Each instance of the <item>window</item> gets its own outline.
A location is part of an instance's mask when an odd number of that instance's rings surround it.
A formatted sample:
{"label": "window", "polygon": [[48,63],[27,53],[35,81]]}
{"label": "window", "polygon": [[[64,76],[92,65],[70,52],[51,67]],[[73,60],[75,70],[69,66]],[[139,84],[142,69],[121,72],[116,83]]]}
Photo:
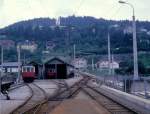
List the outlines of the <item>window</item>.
{"label": "window", "polygon": [[27,67],[27,72],[30,72],[30,67]]}
{"label": "window", "polygon": [[31,72],[34,72],[34,68],[32,66],[31,68]]}
{"label": "window", "polygon": [[24,66],[23,68],[23,72],[26,72],[26,68]]}

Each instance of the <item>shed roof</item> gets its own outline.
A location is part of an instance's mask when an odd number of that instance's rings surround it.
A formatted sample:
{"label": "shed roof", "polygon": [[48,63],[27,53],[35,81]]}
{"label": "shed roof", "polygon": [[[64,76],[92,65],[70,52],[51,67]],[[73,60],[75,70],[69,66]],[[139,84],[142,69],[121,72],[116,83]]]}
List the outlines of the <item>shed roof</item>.
{"label": "shed roof", "polygon": [[74,66],[68,63],[61,59],[57,57],[55,57],[49,60],[44,64],[47,64],[52,63],[57,61],[58,62],[63,63],[61,64],[66,64],[67,66],[74,67]]}
{"label": "shed roof", "polygon": [[43,65],[39,62],[35,61],[32,61],[27,64],[32,65],[36,65],[41,66]]}

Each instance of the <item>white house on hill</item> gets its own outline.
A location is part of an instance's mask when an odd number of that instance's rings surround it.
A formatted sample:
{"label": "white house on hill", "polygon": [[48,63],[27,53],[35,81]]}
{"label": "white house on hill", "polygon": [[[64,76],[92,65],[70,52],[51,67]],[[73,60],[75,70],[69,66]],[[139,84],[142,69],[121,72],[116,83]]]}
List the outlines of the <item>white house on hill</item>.
{"label": "white house on hill", "polygon": [[83,58],[76,58],[76,59],[72,61],[72,64],[76,67],[74,68],[83,69],[87,68],[87,60]]}
{"label": "white house on hill", "polygon": [[[101,61],[103,62],[98,62],[97,65],[98,68],[103,69],[109,68],[109,61]],[[118,63],[115,61],[114,61],[110,63],[110,68],[113,69],[118,69],[119,67],[119,63]]]}
{"label": "white house on hill", "polygon": [[37,49],[38,45],[33,41],[29,41],[27,40],[24,42],[19,43],[17,47],[20,45],[20,48],[24,50],[29,50],[27,51],[33,52]]}

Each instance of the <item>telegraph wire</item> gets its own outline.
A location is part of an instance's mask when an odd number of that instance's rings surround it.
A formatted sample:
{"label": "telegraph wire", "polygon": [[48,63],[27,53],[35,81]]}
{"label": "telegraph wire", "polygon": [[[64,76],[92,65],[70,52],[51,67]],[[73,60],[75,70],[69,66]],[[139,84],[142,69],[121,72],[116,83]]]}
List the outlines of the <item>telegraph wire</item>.
{"label": "telegraph wire", "polygon": [[86,0],[82,0],[78,3],[80,4],[75,8],[74,15],[77,14],[78,14],[78,13],[83,5],[85,1]]}
{"label": "telegraph wire", "polygon": [[110,20],[111,18],[115,18],[118,14],[120,11],[122,7],[121,6],[110,16]]}

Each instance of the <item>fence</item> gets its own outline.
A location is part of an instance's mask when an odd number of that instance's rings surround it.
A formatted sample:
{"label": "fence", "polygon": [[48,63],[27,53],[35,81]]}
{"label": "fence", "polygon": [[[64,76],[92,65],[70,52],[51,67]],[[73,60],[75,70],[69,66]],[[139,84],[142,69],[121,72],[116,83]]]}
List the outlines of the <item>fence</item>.
{"label": "fence", "polygon": [[90,75],[95,77],[93,78],[96,78],[97,83],[103,83],[103,84],[112,88],[117,89],[121,91],[126,92],[130,94],[132,94],[148,99],[150,99],[150,77],[141,77],[137,80],[135,80],[134,81],[133,76],[128,76],[116,75],[112,76],[108,75],[96,74],[98,75],[92,74],[94,75]]}

